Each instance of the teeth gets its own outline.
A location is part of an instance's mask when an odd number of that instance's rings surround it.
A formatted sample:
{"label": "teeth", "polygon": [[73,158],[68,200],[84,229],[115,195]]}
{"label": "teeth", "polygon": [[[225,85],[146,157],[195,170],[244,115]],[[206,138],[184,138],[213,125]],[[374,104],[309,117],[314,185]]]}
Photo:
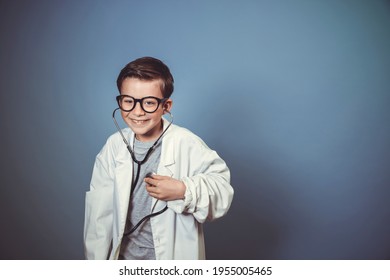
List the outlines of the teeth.
{"label": "teeth", "polygon": [[138,124],[142,124],[146,122],[147,121],[141,120],[131,120],[135,123]]}

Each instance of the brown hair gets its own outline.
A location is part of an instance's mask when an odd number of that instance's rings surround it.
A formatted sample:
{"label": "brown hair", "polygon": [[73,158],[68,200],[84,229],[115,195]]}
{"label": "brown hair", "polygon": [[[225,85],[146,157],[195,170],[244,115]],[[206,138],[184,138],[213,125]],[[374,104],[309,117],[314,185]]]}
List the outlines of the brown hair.
{"label": "brown hair", "polygon": [[147,81],[156,80],[161,80],[161,91],[164,98],[169,98],[174,90],[174,81],[173,77],[170,72],[169,68],[160,60],[152,57],[143,57],[135,60],[127,64],[121,71],[117,79],[117,86],[120,93],[123,81],[127,78],[137,78],[141,80],[149,80]]}

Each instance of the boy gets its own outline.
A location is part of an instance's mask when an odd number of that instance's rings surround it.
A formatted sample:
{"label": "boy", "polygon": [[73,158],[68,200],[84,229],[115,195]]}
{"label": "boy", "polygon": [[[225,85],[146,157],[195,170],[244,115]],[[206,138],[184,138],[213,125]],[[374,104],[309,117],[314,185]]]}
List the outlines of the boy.
{"label": "boy", "polygon": [[205,259],[204,237],[202,226],[203,222],[221,217],[229,210],[233,196],[233,189],[230,184],[230,172],[224,161],[197,136],[185,129],[170,123],[162,117],[166,113],[170,114],[172,103],[170,97],[173,91],[173,78],[168,67],[160,60],[150,57],[143,57],[127,64],[120,73],[117,80],[117,86],[120,93],[117,99],[123,120],[130,127],[111,135],[96,158],[89,190],[86,194],[86,201],[84,235],[85,254],[87,259]]}

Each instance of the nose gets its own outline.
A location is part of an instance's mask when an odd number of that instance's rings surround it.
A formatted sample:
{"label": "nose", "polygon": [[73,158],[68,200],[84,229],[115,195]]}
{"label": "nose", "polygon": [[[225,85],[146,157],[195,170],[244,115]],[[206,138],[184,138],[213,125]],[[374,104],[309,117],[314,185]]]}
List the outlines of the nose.
{"label": "nose", "polygon": [[133,113],[138,116],[145,115],[145,111],[142,109],[141,105],[141,101],[137,101],[133,110]]}

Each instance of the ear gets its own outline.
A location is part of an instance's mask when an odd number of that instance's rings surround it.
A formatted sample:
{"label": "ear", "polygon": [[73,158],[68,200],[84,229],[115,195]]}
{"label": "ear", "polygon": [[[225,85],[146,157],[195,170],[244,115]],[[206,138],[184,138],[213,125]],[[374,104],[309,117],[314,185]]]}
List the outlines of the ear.
{"label": "ear", "polygon": [[166,100],[163,106],[164,113],[166,112],[170,112],[171,110],[173,101],[171,99],[167,99],[169,100]]}

